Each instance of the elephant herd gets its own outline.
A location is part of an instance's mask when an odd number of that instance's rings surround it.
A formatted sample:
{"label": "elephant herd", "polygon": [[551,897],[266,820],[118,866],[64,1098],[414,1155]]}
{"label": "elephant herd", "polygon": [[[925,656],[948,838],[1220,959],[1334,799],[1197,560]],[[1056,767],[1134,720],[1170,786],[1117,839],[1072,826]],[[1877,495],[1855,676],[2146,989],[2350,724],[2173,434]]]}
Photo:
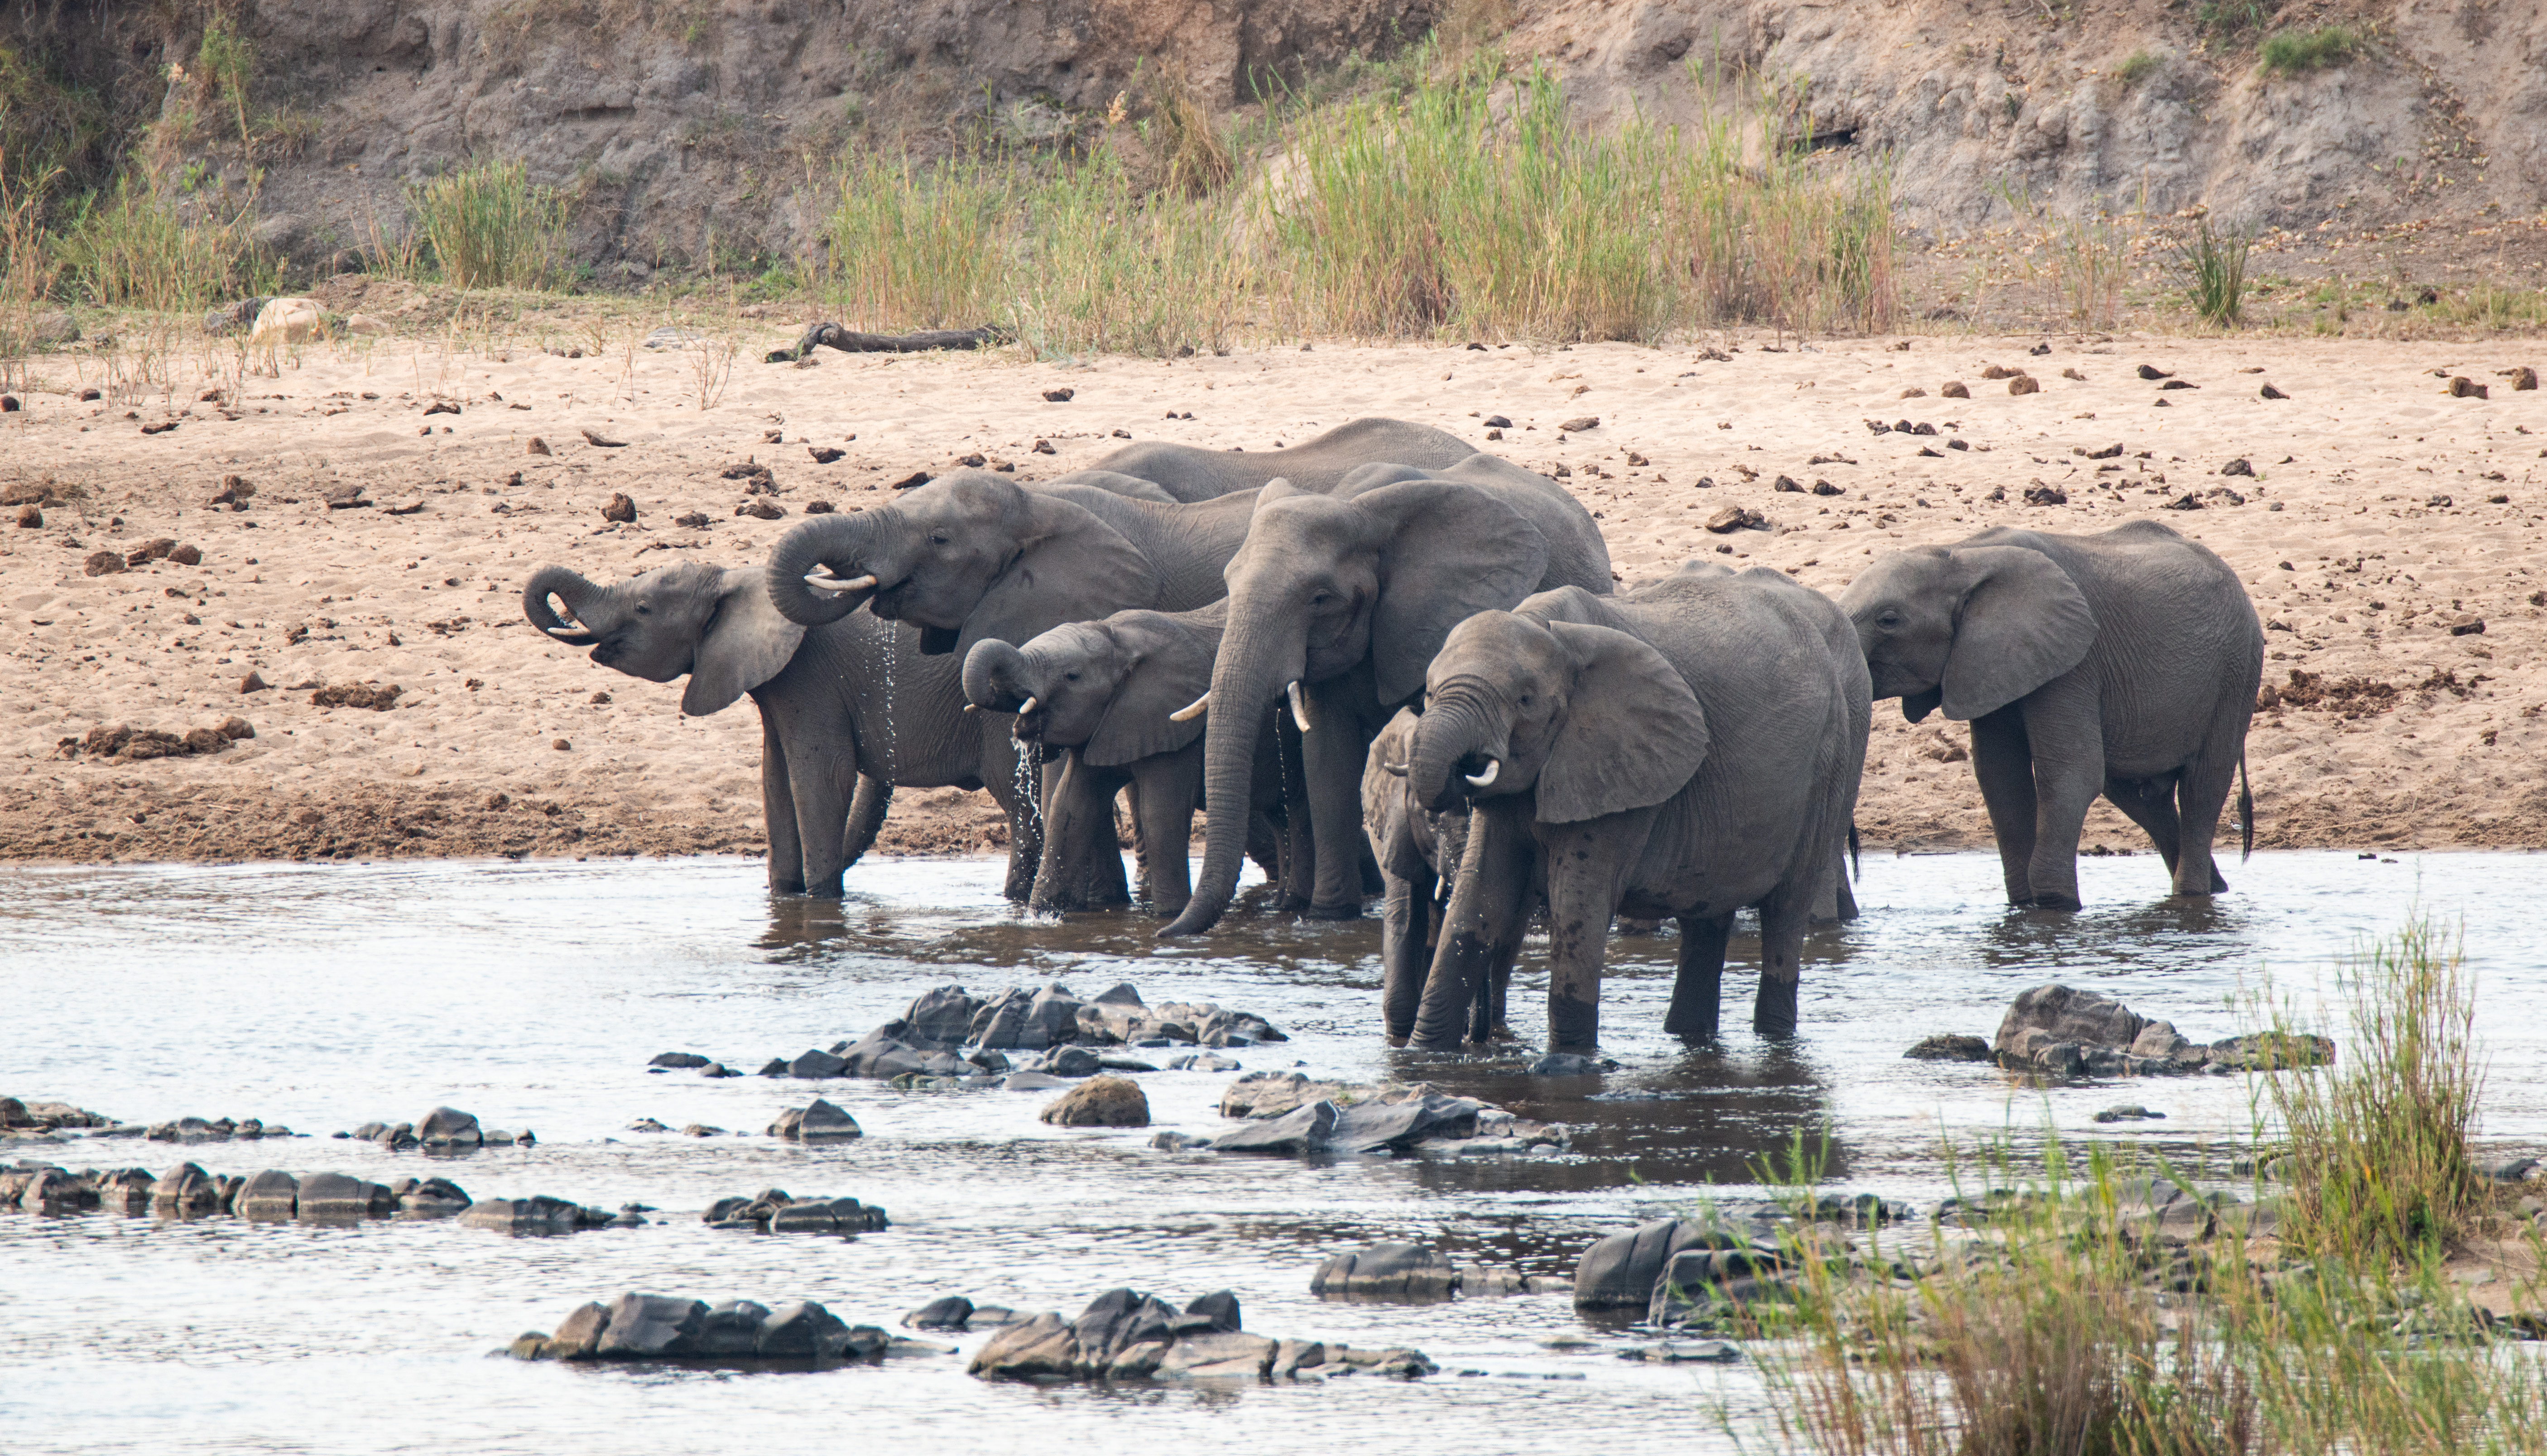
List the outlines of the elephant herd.
{"label": "elephant herd", "polygon": [[[1693,561],[1659,582],[1621,592],[1596,521],[1564,487],[1427,426],[1371,418],[1272,453],[1139,444],[1048,483],[960,470],[871,509],[807,519],[781,539],[764,568],[674,565],[606,586],[547,565],[524,587],[528,620],[602,664],[655,683],[687,676],[682,713],[714,714],[747,692],[760,711],[771,891],[837,898],[845,871],[875,839],[895,787],[987,789],[1010,817],[1008,897],[1044,910],[1130,904],[1113,805],[1129,798],[1142,901],[1176,936],[1208,930],[1232,902],[1244,859],[1264,867],[1275,909],[1349,919],[1382,897],[1385,1027],[1391,1043],[1447,1048],[1503,1034],[1504,991],[1528,922],[1544,910],[1550,970],[1547,1044],[1594,1046],[1607,938],[1618,915],[1678,919],[1680,960],[1666,1030],[1712,1037],[1734,914],[1755,907],[1763,946],[1753,1025],[1763,1036],[1792,1036],[1807,923],[1854,914],[1846,869],[1874,701],[1972,723],[1973,758],[2014,904],[2075,908],[2077,838],[2099,793],[2148,831],[2183,897],[2225,890],[2211,853],[2261,678],[2262,629],[2240,581],[2216,555],[2152,521],[2081,537],[2002,529],[1878,557],[1837,602],[1778,571]],[[1199,875],[1188,863],[1195,812],[1204,814]]]}

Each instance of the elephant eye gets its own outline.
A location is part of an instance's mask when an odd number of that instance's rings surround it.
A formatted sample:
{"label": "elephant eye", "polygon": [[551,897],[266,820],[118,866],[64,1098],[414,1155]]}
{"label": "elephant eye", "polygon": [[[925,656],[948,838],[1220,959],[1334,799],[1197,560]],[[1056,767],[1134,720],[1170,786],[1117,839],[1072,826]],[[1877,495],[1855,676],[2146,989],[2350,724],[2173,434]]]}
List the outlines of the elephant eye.
{"label": "elephant eye", "polygon": [[1878,625],[1887,630],[1894,630],[1900,625],[1901,619],[1899,613],[1892,611],[1887,611],[1878,618]]}
{"label": "elephant eye", "polygon": [[651,607],[642,603],[636,606],[635,611],[637,615],[651,615]]}
{"label": "elephant eye", "polygon": [[949,538],[947,534],[941,531],[932,533],[930,538],[932,545],[943,546],[949,543]]}
{"label": "elephant eye", "polygon": [[1078,671],[1065,672],[1065,680],[1073,682],[1077,682],[1081,680],[1081,675]]}

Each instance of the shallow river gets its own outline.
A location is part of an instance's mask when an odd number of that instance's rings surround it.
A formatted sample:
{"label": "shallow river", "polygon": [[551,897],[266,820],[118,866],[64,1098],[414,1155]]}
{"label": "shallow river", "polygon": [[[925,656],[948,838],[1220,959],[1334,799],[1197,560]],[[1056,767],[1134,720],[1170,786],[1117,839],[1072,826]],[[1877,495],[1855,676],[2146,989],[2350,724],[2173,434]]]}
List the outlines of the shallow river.
{"label": "shallow river", "polygon": [[[2052,979],[2097,987],[2205,1041],[2252,1025],[2231,1002],[2269,986],[2316,1017],[2341,954],[2420,908],[2465,931],[2492,1067],[2483,1134],[2504,1148],[2547,1148],[2547,859],[2518,854],[2272,853],[2227,868],[2238,888],[2209,910],[2165,906],[2152,857],[2084,860],[2084,913],[2011,914],[1988,854],[1868,859],[1858,893],[1868,912],[1808,948],[1800,1044],[1686,1050],[1658,1033],[1673,971],[1668,938],[1618,939],[1604,1004],[1605,1051],[1624,1065],[1592,1089],[1527,1079],[1519,1055],[1490,1061],[1386,1051],[1376,1032],[1378,927],[1233,919],[1206,940],[1160,945],[1130,916],[1022,917],[999,899],[997,863],[868,861],[844,903],[772,902],[751,861],[111,868],[0,873],[0,1093],[68,1101],[132,1121],[254,1116],[318,1137],[176,1147],[87,1139],[14,1151],[70,1164],[450,1176],[476,1198],[537,1194],[659,1209],[650,1227],[519,1241],[443,1224],[372,1222],[351,1229],[0,1213],[0,1448],[31,1451],[1046,1451],[1098,1440],[1332,1455],[1340,1441],[1398,1435],[1442,1452],[1762,1450],[1760,1387],[1749,1366],[1653,1367],[1617,1359],[1635,1334],[1579,1320],[1561,1295],[1416,1307],[1318,1304],[1305,1283],[1324,1254],[1382,1239],[1425,1240],[1467,1261],[1564,1273],[1590,1239],[1749,1184],[1760,1158],[1827,1127],[1829,1184],[1930,1203],[1952,1189],[1941,1136],[2134,1137],[2222,1172],[2254,1114],[2242,1077],[2027,1088],[1983,1067],[1904,1062],[1902,1049],[1933,1031],[1990,1033],[2013,993]],[[1051,1092],[897,1092],[877,1082],[778,1082],[648,1073],[653,1054],[688,1049],[744,1067],[860,1035],[932,984],[987,991],[1058,978],[1084,996],[1127,979],[1150,1000],[1212,1000],[1269,1017],[1291,1041],[1233,1053],[1247,1067],[1431,1081],[1578,1129],[1569,1153],[1490,1161],[1288,1161],[1151,1151],[1148,1132],[1056,1131],[1035,1120]],[[1233,1288],[1253,1331],[1423,1348],[1445,1372],[1413,1386],[1367,1379],[1242,1389],[1033,1387],[974,1381],[954,1356],[801,1374],[591,1369],[485,1358],[514,1335],[622,1291],[823,1302],[851,1323],[884,1324],[943,1293],[1065,1314],[1124,1283],[1176,1300]],[[708,1231],[697,1216],[716,1197],[776,1186],[884,1204],[894,1228],[852,1241]],[[325,1135],[448,1103],[540,1143],[433,1161]],[[750,1132],[818,1092],[848,1108],[867,1136],[838,1148],[627,1132],[640,1116]],[[1212,1133],[1225,1072],[1142,1075],[1156,1125]],[[1533,948],[1511,992],[1516,1031],[1537,1035],[1544,987]],[[1746,1028],[1754,945],[1736,940],[1725,1024]],[[2115,1100],[2143,1101],[2167,1118],[2128,1132],[2089,1121]]]}

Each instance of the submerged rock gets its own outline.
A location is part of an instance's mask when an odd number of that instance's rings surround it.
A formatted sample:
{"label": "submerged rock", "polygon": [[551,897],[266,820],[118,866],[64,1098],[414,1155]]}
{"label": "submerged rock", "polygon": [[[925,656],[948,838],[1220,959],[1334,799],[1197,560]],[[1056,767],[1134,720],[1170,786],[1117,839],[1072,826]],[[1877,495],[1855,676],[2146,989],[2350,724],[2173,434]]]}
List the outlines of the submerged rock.
{"label": "submerged rock", "polygon": [[2033,987],[2017,996],[2002,1021],[1991,1048],[1998,1065],[2011,1070],[2069,1076],[2271,1071],[2330,1064],[2335,1054],[2331,1040],[2311,1034],[2274,1032],[2237,1036],[2205,1046],[2181,1036],[2170,1022],[2146,1018],[2108,996],[2054,984]]}
{"label": "submerged rock", "polygon": [[1052,1312],[1007,1328],[977,1350],[968,1366],[970,1373],[987,1379],[1233,1379],[1254,1381],[1310,1377],[1355,1370],[1413,1377],[1435,1373],[1436,1367],[1415,1350],[1353,1351],[1339,1343],[1268,1338],[1240,1328],[1237,1301],[1226,1291],[1200,1297],[1182,1311],[1154,1297],[1127,1288],[1098,1295],[1074,1321]]}
{"label": "submerged rock", "polygon": [[891,1225],[883,1207],[864,1204],[854,1197],[796,1197],[781,1189],[771,1189],[749,1198],[738,1196],[717,1200],[702,1216],[702,1221],[715,1228],[751,1230],[762,1233],[790,1234],[795,1233],[854,1235],[885,1230]]}
{"label": "submerged rock", "polygon": [[897,1337],[874,1326],[849,1326],[819,1303],[801,1302],[764,1306],[751,1300],[732,1300],[713,1306],[691,1299],[629,1292],[605,1305],[591,1302],[571,1312],[553,1334],[533,1331],[516,1338],[505,1352],[524,1359],[701,1364],[777,1362],[814,1366],[857,1360],[877,1361],[892,1353],[953,1353],[949,1348]]}
{"label": "submerged rock", "polygon": [[1139,1086],[1124,1076],[1107,1075],[1091,1078],[1041,1110],[1040,1120],[1061,1127],[1146,1127],[1150,1121],[1146,1097]]}
{"label": "submerged rock", "polygon": [[768,1129],[768,1136],[791,1141],[817,1143],[846,1141],[862,1136],[862,1131],[852,1117],[842,1109],[823,1099],[817,1099],[805,1108],[784,1110]]}
{"label": "submerged rock", "polygon": [[1459,1269],[1447,1255],[1414,1243],[1384,1243],[1330,1257],[1313,1273],[1308,1290],[1321,1298],[1364,1298],[1402,1302],[1428,1303],[1450,1299],[1459,1285]]}

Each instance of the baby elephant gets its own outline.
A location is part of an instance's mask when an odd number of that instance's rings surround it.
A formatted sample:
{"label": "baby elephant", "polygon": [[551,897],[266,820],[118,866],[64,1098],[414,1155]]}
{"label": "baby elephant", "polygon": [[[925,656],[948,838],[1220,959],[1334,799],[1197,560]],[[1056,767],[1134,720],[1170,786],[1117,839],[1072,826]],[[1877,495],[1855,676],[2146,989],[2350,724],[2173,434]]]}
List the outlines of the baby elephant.
{"label": "baby elephant", "polygon": [[[990,713],[1014,713],[1017,741],[1061,761],[1047,764],[1044,852],[1029,904],[1037,909],[1074,910],[1123,903],[1128,899],[1112,826],[1112,801],[1129,789],[1147,903],[1154,914],[1181,913],[1190,897],[1189,845],[1193,815],[1202,801],[1204,725],[1197,714],[1180,720],[1176,714],[1207,690],[1227,608],[1223,600],[1183,614],[1135,610],[1052,629],[1019,645],[993,639],[977,642],[965,656],[962,682],[969,705]],[[1280,803],[1278,763],[1255,776],[1276,801],[1257,803],[1252,847],[1260,860],[1281,861],[1306,851],[1305,805],[1286,814]],[[1265,842],[1278,818],[1303,829],[1277,848]],[[1276,750],[1277,734],[1262,735],[1268,756]]]}
{"label": "baby elephant", "polygon": [[1665,1030],[1694,1037],[1715,1033],[1723,956],[1736,910],[1759,907],[1763,960],[1752,1024],[1765,1037],[1795,1033],[1800,957],[1809,914],[1839,874],[1865,755],[1872,699],[1851,625],[1829,600],[1776,571],[1693,563],[1660,583],[1612,598],[1564,587],[1462,621],[1428,667],[1424,712],[1409,743],[1408,792],[1436,811],[1470,805],[1466,841],[1412,1034],[1416,1046],[1456,1046],[1494,967],[1508,964],[1537,882],[1544,885],[1551,962],[1547,1038],[1552,1049],[1595,1046],[1607,935],[1615,914],[1679,919],[1680,967]]}
{"label": "baby elephant", "polygon": [[[2069,909],[2079,906],[2075,859],[2084,816],[2100,792],[2147,831],[2172,875],[2174,895],[2204,898],[2227,888],[2213,861],[2213,840],[2234,779],[2242,778],[2244,742],[2262,670],[2262,628],[2242,584],[2219,556],[2158,523],[2142,520],[2090,537],[1993,528],[1954,545],[1887,554],[1853,583],[1841,599],[1862,641],[1876,698],[1899,697],[1912,724],[1935,710],[1971,724],[1973,761],[2000,852],[2010,903]],[[2245,848],[2252,844],[2252,798],[2240,793]]]}

